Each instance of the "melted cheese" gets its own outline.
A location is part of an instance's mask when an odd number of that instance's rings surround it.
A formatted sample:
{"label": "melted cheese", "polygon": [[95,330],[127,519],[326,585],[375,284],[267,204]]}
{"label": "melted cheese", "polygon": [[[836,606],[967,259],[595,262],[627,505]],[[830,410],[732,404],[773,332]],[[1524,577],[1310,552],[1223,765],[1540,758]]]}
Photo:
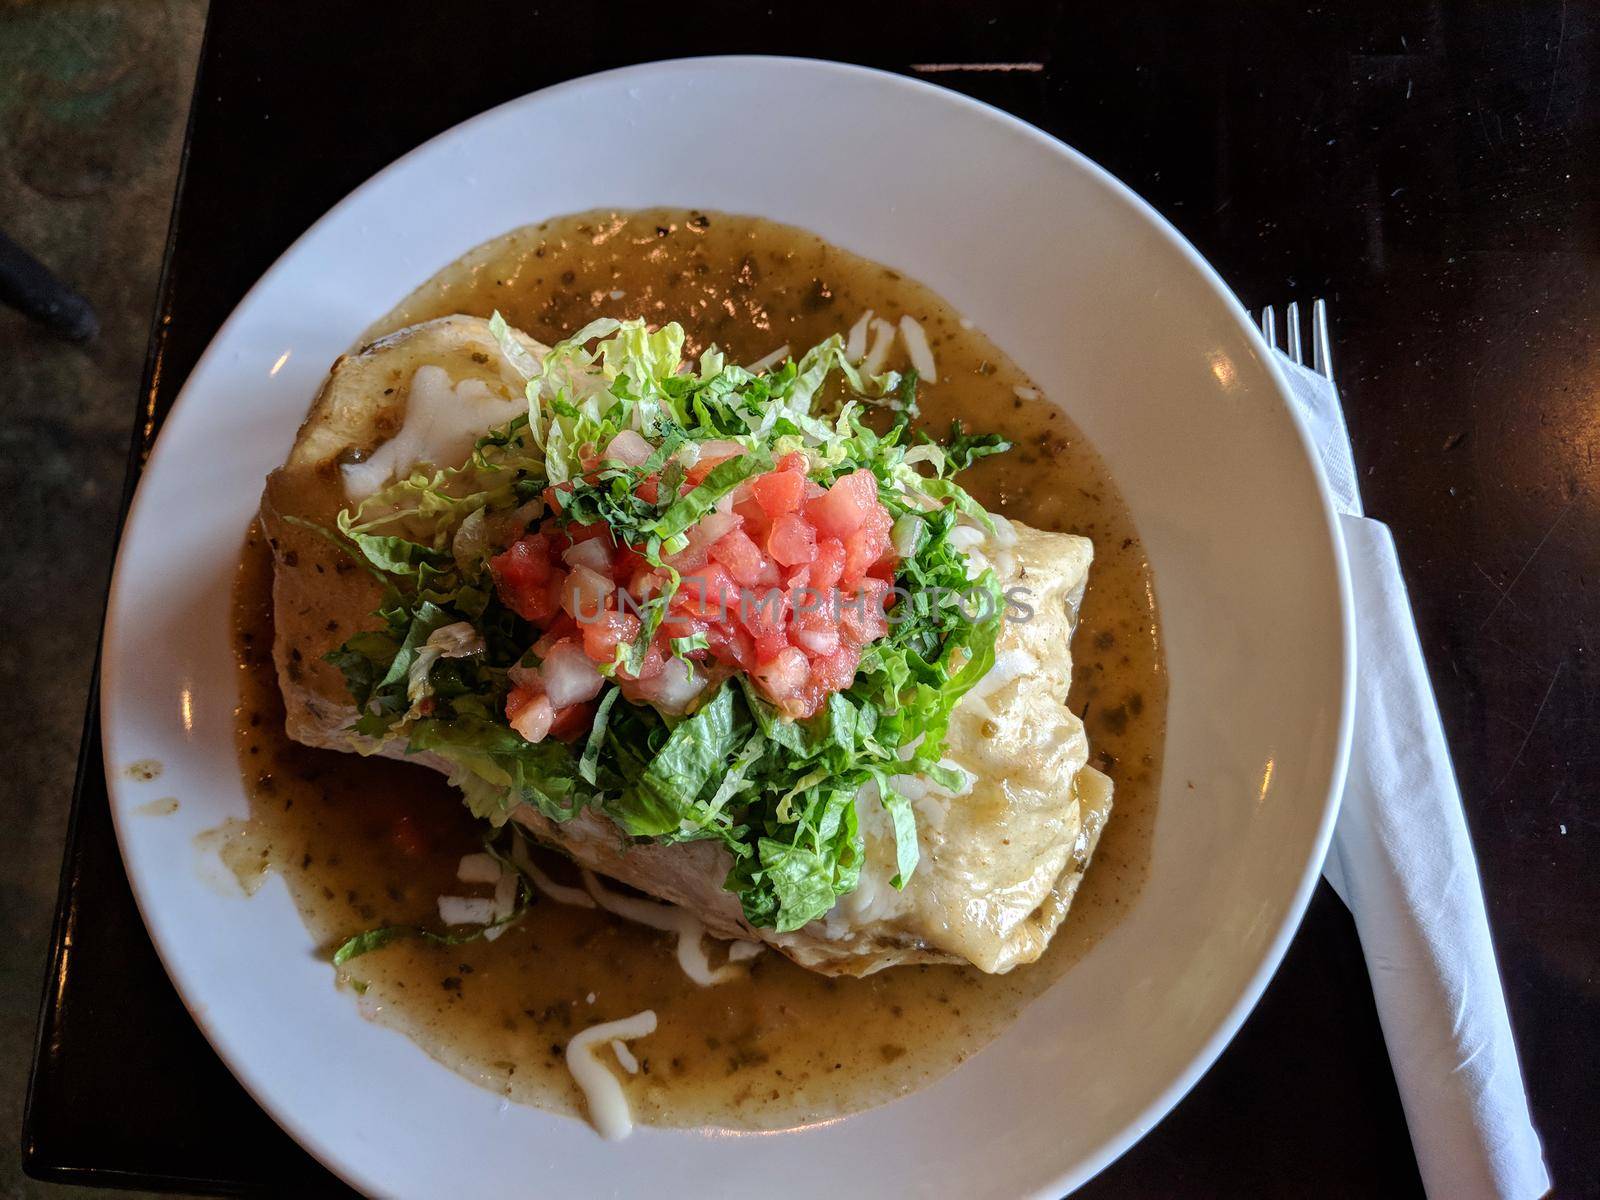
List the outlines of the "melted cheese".
{"label": "melted cheese", "polygon": [[615,1140],[629,1136],[633,1126],[632,1117],[625,1093],[614,1075],[598,1061],[593,1052],[600,1045],[646,1036],[656,1030],[657,1019],[654,1010],[646,1010],[630,1017],[589,1027],[572,1038],[567,1045],[565,1055],[569,1071],[585,1097],[591,1121],[603,1138]]}
{"label": "melted cheese", "polygon": [[419,463],[452,468],[465,460],[477,439],[492,427],[508,422],[525,410],[525,401],[495,393],[482,379],[468,379],[454,385],[444,369],[431,364],[418,367],[408,389],[405,419],[400,430],[361,462],[342,465],[341,472],[346,495],[353,502],[363,501],[393,480],[403,478]]}
{"label": "melted cheese", "polygon": [[[1001,630],[994,664],[954,709],[942,766],[961,772],[961,785],[953,792],[921,777],[895,776],[891,783],[915,810],[921,863],[903,890],[890,884],[897,869],[893,827],[874,784],[861,788],[855,807],[866,851],[858,885],[803,934],[833,944],[832,954],[848,954],[856,943],[889,940],[913,947],[929,946],[967,959],[986,971],[1002,971],[1036,958],[1060,921],[1110,805],[1109,784],[1086,766],[1088,749],[1080,720],[1064,706],[1070,681],[1070,639],[1092,551],[1085,538],[1026,530],[996,517],[994,533],[963,523],[951,536],[968,555],[994,564],[1003,583],[1027,589],[1021,598],[1034,609],[1031,619],[1010,618]],[[792,934],[770,939],[787,948],[805,949]]]}

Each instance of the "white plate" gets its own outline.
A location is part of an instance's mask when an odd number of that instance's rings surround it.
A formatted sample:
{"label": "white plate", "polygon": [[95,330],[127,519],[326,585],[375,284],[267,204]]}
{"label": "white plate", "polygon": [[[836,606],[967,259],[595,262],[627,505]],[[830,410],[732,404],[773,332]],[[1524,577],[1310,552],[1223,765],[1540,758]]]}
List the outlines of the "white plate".
{"label": "white plate", "polygon": [[[142,478],[119,553],[107,624],[103,676],[105,755],[118,837],[140,909],[168,971],[199,1025],[244,1086],[302,1144],[356,1187],[389,1196],[604,1195],[648,1185],[653,1195],[1056,1195],[1092,1176],[1162,1117],[1212,1062],[1253,1006],[1292,935],[1316,878],[1334,818],[1347,740],[1353,640],[1339,536],[1279,375],[1237,303],[1198,255],[1149,208],[1094,164],[1030,126],[956,94],[896,76],[813,61],[729,58],[652,64],[578,80],[505,104],[434,139],[370,180],[323,218],[274,265],[227,320],[181,392]],[[221,892],[197,867],[196,834],[248,811],[231,744],[237,689],[227,630],[231,573],[265,473],[280,462],[329,362],[414,286],[468,249],[517,225],[591,207],[695,206],[789,221],[925,281],[992,335],[1098,445],[1128,499],[1154,562],[1172,684],[1165,775],[1150,882],[1130,915],[995,1044],[936,1085],[890,1106],[819,1126],[759,1137],[645,1129],[613,1146],[573,1120],[502,1103],[439,1066],[399,1035],[364,1021],[317,955],[280,880],[247,900]],[[155,819],[133,810],[166,794],[182,801],[176,815]],[[135,783],[123,770],[143,758],[165,765],[159,780]]]}

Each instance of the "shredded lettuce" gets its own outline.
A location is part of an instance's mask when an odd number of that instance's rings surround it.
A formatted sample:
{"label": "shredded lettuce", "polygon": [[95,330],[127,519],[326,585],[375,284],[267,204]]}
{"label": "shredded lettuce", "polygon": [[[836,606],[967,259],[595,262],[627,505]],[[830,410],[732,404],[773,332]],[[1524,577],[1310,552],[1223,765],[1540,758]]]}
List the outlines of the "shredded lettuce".
{"label": "shredded lettuce", "polygon": [[[447,763],[472,812],[498,827],[523,803],[560,823],[589,807],[610,817],[625,838],[662,842],[710,839],[725,847],[733,864],[725,882],[753,924],[787,932],[821,916],[858,884],[865,851],[856,805],[864,788],[873,783],[895,837],[897,888],[911,879],[919,861],[915,812],[890,780],[917,774],[949,786],[959,782],[940,764],[952,709],[992,665],[1003,600],[992,571],[969,580],[969,559],[949,537],[961,515],[988,525],[988,516],[951,477],[979,457],[1007,449],[1003,441],[954,429],[943,445],[913,433],[916,373],[864,376],[847,358],[839,336],[760,374],[729,363],[715,348],[685,365],[683,329],[602,318],[535,359],[496,313],[490,326],[509,365],[526,383],[528,414],[484,436],[462,466],[399,480],[340,517],[329,535],[385,583],[380,628],[357,634],[327,656],[342,672],[359,714],[351,729],[364,749],[394,741]],[[663,557],[681,546],[689,530],[742,482],[793,451],[803,453],[818,484],[864,468],[876,477],[901,558],[888,636],[864,648],[855,681],[809,720],[782,716],[742,674],[720,682],[688,715],[665,715],[606,684],[589,730],[575,741],[529,743],[509,727],[502,713],[509,676],[537,635],[497,597],[487,562],[546,512],[561,523],[607,523],[617,540],[639,548],[668,584],[640,608],[641,633],[617,655],[636,672],[681,580]],[[685,475],[707,439],[732,440],[744,447],[680,496]],[[647,462],[631,467],[602,453],[624,429],[639,433],[655,447]],[[707,647],[703,636],[672,639],[672,654],[683,658]],[[379,930],[347,953],[359,953],[399,934]],[[639,494],[647,476],[660,479],[652,501]],[[963,610],[975,591],[984,602],[975,616]]]}

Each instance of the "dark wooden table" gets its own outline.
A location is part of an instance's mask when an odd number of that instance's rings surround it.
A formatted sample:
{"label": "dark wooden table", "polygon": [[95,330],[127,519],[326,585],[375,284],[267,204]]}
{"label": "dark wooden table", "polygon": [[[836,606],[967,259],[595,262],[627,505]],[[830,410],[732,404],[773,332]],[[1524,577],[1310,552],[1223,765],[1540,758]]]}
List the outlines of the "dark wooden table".
{"label": "dark wooden table", "polygon": [[[1600,345],[1594,333],[1600,306],[1600,9],[1551,1],[1418,6],[1359,0],[1324,8],[1237,2],[1110,5],[923,3],[752,5],[726,0],[633,13],[568,2],[336,6],[305,0],[263,6],[218,0],[210,18],[150,359],[131,476],[183,379],[238,298],[294,237],[355,185],[418,142],[493,104],[571,76],[657,57],[746,51],[843,58],[908,72],[928,63],[1038,63],[1042,70],[939,72],[938,81],[1013,111],[1087,152],[1146,196],[1215,263],[1249,306],[1325,295],[1334,311],[1336,356],[1369,512],[1394,527],[1464,792],[1534,1111],[1560,1195],[1599,1195],[1600,893],[1594,796],[1600,789],[1600,683],[1588,642],[1600,620]],[[95,720],[89,718],[24,1139],[27,1169],[45,1179],[210,1191],[332,1191],[338,1186],[253,1105],[200,1038],[166,981],[134,910],[111,834]],[[1352,924],[1324,885],[1266,998],[1222,1058],[1176,1112],[1083,1192],[1095,1196],[1393,1196],[1421,1191]]]}

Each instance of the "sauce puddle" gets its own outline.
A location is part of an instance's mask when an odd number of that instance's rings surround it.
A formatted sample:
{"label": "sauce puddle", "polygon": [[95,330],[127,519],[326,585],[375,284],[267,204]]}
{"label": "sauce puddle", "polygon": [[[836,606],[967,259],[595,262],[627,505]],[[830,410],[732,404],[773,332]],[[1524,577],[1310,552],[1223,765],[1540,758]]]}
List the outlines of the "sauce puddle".
{"label": "sauce puddle", "polygon": [[[669,937],[594,911],[541,901],[500,939],[446,947],[401,940],[344,966],[366,1015],[406,1034],[442,1063],[513,1101],[581,1115],[583,1105],[562,1057],[569,1037],[587,1026],[655,1009],[658,1031],[631,1044],[640,1073],[621,1077],[638,1121],[660,1125],[774,1129],[840,1116],[899,1097],[945,1074],[989,1042],[1119,920],[1145,883],[1156,812],[1167,687],[1148,563],[1125,505],[1089,443],[989,341],[923,286],[802,231],[763,220],[675,210],[573,215],[516,231],[473,251],[410,295],[363,340],[439,315],[501,311],[510,323],[549,344],[598,315],[681,321],[693,355],[714,341],[735,361],[752,362],[787,342],[796,353],[851,325],[866,308],[891,321],[908,312],[923,325],[937,359],[940,381],[922,389],[923,425],[939,434],[954,420],[1013,440],[1012,453],[979,461],[962,481],[985,506],[1042,529],[1081,533],[1095,540],[1096,555],[1075,641],[1071,709],[1085,715],[1094,760],[1116,783],[1114,812],[1067,919],[1041,961],[999,977],[956,966],[901,967],[860,979],[817,976],[768,951],[753,962],[746,979],[702,990],[679,971]],[[383,923],[437,925],[436,897],[469,890],[454,877],[459,857],[481,849],[481,829],[440,775],[412,765],[306,748],[288,740],[272,661],[271,558],[263,536],[252,528],[238,572],[235,639],[242,679],[236,738],[253,816],[223,839],[224,861],[243,881],[281,874],[312,934],[327,953],[352,933]],[[561,882],[578,882],[566,860],[540,850],[538,862]]]}

